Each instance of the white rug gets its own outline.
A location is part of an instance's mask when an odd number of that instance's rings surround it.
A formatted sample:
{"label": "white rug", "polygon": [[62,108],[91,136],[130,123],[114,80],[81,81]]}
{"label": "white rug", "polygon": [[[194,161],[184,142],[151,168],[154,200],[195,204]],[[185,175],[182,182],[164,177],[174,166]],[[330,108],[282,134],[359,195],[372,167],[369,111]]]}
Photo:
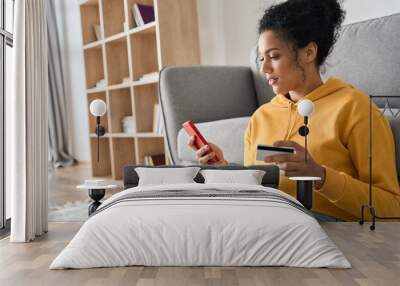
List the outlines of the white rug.
{"label": "white rug", "polygon": [[49,209],[48,218],[50,222],[83,222],[87,220],[88,216],[88,206],[90,203],[90,199],[86,200],[72,202],[68,202],[61,206],[57,206]]}

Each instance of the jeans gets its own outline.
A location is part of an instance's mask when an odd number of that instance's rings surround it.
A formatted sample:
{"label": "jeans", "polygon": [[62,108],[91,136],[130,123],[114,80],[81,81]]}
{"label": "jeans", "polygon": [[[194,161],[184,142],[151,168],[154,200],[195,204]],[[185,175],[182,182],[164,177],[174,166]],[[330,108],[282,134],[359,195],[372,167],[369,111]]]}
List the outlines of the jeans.
{"label": "jeans", "polygon": [[326,215],[317,213],[316,212],[312,212],[316,220],[322,222],[336,222],[341,221],[336,218],[331,216]]}

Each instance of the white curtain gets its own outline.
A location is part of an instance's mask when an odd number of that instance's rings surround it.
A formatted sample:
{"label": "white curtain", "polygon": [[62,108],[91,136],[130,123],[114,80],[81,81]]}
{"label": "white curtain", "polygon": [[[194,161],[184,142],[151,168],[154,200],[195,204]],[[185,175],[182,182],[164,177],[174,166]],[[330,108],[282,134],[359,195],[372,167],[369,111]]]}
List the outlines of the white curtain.
{"label": "white curtain", "polygon": [[47,218],[47,186],[48,182],[47,173],[47,126],[48,70],[47,49],[46,0],[19,0],[15,2],[14,43],[13,54],[14,66],[12,88],[10,103],[11,109],[7,116],[7,136],[11,136],[9,141],[11,146],[7,146],[8,154],[7,164],[10,168],[9,176],[11,191],[11,233],[10,242],[26,242],[30,241],[46,232],[48,227]]}
{"label": "white curtain", "polygon": [[71,156],[70,140],[69,116],[68,109],[68,98],[65,87],[64,74],[58,29],[57,30],[56,12],[54,2],[60,0],[48,0],[47,15],[48,49],[49,75],[49,99],[48,110],[49,124],[48,128],[49,136],[49,164],[53,167],[62,167],[74,165],[78,161]]}

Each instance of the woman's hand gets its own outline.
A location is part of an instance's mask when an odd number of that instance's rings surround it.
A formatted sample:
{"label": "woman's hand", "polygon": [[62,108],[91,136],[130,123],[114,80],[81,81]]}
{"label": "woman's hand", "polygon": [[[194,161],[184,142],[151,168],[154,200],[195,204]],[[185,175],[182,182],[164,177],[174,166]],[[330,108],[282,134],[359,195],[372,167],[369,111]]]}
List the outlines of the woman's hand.
{"label": "woman's hand", "polygon": [[[196,151],[196,157],[199,163],[199,164],[220,165],[226,165],[229,163],[224,159],[222,150],[217,146],[209,141],[209,145],[206,145],[199,149],[196,148],[194,144],[195,140],[195,136],[190,136],[190,137],[187,144],[191,148],[195,151]],[[221,159],[217,162],[208,162],[216,155]],[[207,153],[210,150],[210,146],[212,148],[213,152]]]}
{"label": "woman's hand", "polygon": [[320,189],[323,185],[325,180],[325,168],[315,162],[308,152],[307,157],[307,162],[305,162],[305,150],[302,146],[297,143],[293,141],[276,141],[272,146],[292,147],[295,149],[295,153],[291,154],[280,154],[268,156],[264,157],[264,162],[272,162],[277,164],[280,169],[280,173],[284,176],[288,177],[303,176],[310,176],[319,177],[322,179],[320,181],[316,181],[315,184],[316,189]]}

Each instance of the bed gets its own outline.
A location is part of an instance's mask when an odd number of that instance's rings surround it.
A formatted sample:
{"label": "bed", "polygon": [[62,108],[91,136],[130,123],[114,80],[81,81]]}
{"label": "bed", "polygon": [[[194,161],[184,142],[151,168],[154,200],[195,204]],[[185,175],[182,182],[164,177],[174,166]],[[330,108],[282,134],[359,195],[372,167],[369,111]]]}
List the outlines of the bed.
{"label": "bed", "polygon": [[[277,189],[279,174],[275,166],[257,166],[249,167],[231,166],[223,168],[230,170],[245,170],[252,169],[265,170],[260,185],[229,183],[205,183],[199,171],[192,183],[148,185],[140,186],[136,166],[127,166],[124,171],[125,190],[110,197],[99,208],[84,224],[72,240],[50,265],[50,269],[112,267],[136,265],[153,266],[276,266],[350,268],[350,264],[343,254],[330,239],[310,212],[293,198]],[[210,166],[201,166],[202,170],[215,168]]]}

